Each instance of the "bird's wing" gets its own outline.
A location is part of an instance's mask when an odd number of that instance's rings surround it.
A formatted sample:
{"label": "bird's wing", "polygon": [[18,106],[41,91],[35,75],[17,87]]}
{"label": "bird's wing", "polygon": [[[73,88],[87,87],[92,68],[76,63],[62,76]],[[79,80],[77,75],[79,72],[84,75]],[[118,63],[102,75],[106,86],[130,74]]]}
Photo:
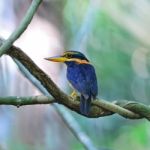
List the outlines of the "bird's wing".
{"label": "bird's wing", "polygon": [[[90,87],[91,95],[95,98],[96,98],[98,91],[97,79],[94,67],[93,67],[91,64],[89,68],[90,72],[89,70],[90,73],[86,76],[86,80],[89,81],[88,83]],[[86,70],[88,70],[87,68]]]}
{"label": "bird's wing", "polygon": [[86,96],[87,94],[87,96],[92,95],[94,98],[97,94],[97,81],[95,71],[93,66],[89,64],[83,64],[71,70],[70,71],[67,76],[69,81],[76,90],[82,94]]}
{"label": "bird's wing", "polygon": [[92,96],[95,98],[98,92],[97,80],[95,70],[93,66],[92,65],[88,65],[83,69],[85,69],[86,75],[86,80],[89,88]]}

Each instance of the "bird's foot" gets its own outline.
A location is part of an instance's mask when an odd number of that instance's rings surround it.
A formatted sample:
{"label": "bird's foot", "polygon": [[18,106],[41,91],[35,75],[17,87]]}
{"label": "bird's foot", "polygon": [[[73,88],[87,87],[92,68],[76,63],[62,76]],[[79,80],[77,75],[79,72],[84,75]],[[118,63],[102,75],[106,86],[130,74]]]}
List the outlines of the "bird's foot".
{"label": "bird's foot", "polygon": [[73,98],[77,97],[78,95],[76,91],[74,90],[71,94],[70,96]]}

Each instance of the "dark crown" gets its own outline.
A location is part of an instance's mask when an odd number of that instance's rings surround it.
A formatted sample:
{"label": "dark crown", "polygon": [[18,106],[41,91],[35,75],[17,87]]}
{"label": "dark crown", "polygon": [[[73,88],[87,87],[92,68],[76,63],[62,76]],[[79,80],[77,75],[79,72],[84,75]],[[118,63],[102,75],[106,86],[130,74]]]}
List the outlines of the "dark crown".
{"label": "dark crown", "polygon": [[83,60],[89,61],[85,56],[85,55],[78,51],[68,51],[64,52],[63,56],[67,58],[75,58]]}

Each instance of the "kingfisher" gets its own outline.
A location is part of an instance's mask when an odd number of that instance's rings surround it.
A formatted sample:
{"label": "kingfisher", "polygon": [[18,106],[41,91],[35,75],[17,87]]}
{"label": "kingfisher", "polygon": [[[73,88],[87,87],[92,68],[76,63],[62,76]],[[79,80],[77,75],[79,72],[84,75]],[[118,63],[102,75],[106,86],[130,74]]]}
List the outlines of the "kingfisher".
{"label": "kingfisher", "polygon": [[98,93],[97,77],[96,76],[95,70],[93,66],[89,61],[84,54],[78,51],[65,51],[62,55],[53,57],[45,58],[46,60],[56,62],[61,62],[66,64],[67,68],[67,74],[66,72],[67,78],[68,80],[74,89],[73,93],[70,95],[73,96],[77,95],[77,93],[80,93],[80,110],[81,114],[88,116],[90,111],[91,103],[92,100],[95,100]]}

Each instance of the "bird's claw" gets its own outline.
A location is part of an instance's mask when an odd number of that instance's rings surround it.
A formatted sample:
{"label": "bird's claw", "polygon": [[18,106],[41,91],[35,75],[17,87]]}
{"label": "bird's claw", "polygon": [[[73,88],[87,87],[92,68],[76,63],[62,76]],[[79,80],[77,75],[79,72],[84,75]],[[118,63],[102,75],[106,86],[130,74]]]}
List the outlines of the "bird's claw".
{"label": "bird's claw", "polygon": [[76,91],[74,90],[71,94],[70,96],[73,98],[77,97],[78,95]]}

